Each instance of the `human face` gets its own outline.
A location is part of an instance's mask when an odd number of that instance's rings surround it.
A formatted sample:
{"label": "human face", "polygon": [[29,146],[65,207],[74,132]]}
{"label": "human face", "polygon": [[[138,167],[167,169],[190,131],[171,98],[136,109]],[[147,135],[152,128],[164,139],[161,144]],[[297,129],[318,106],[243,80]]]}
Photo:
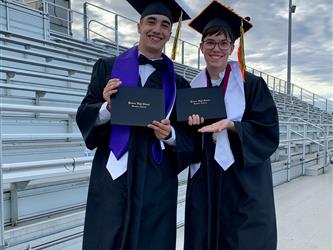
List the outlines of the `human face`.
{"label": "human face", "polygon": [[[234,47],[234,45],[230,42],[230,38],[226,36],[226,35],[222,33],[223,34],[215,34],[206,36],[203,41],[200,45],[200,48],[203,54],[208,68],[216,69],[217,70],[222,71],[226,68],[229,56],[230,56],[233,51]],[[224,41],[231,44],[224,49],[221,49],[218,43],[221,43],[221,41]],[[212,46],[205,46],[205,43],[211,41],[211,43],[216,43],[214,47],[212,48],[206,48]]]}
{"label": "human face", "polygon": [[171,35],[171,31],[172,25],[170,21],[166,16],[160,15],[148,15],[142,19],[138,25],[138,31],[140,35],[139,46],[139,50],[147,56],[152,58],[156,57],[160,57],[164,46],[169,39]]}

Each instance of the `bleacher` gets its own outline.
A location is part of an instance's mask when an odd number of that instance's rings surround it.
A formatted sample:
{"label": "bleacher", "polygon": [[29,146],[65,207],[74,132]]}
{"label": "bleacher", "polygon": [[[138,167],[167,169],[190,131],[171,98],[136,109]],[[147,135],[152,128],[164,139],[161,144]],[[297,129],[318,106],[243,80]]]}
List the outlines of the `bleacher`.
{"label": "bleacher", "polygon": [[[5,227],[4,234],[5,249],[44,249],[57,245],[64,247],[81,237],[87,191],[92,158],[94,153],[86,149],[75,122],[76,110],[85,94],[89,82],[93,64],[99,57],[116,56],[117,44],[80,40],[64,34],[54,33],[49,28],[49,18],[43,12],[14,1],[0,0],[0,8],[6,10],[1,17],[0,45],[1,55],[0,75],[1,125],[0,145],[2,177],[0,184],[3,193],[2,212]],[[321,109],[298,98],[272,89],[272,94],[278,107],[280,122],[280,146],[271,158],[274,184],[280,184],[302,175],[315,175],[325,171],[329,157],[333,150],[332,112]],[[179,174],[178,216],[177,227],[182,227],[184,219],[184,208],[187,172]],[[198,69],[175,62],[176,72],[190,80],[198,73]],[[125,46],[118,46],[120,51],[126,50]]]}

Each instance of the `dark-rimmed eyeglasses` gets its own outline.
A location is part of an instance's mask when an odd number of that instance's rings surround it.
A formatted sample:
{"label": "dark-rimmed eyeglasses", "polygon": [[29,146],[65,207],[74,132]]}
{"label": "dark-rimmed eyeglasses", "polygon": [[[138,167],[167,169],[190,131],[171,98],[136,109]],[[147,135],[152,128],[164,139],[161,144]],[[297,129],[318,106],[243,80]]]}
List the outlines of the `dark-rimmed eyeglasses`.
{"label": "dark-rimmed eyeglasses", "polygon": [[215,48],[216,45],[218,45],[219,49],[224,50],[225,50],[229,49],[232,44],[230,41],[226,40],[217,41],[210,39],[208,39],[202,42],[202,43],[205,49],[211,50]]}

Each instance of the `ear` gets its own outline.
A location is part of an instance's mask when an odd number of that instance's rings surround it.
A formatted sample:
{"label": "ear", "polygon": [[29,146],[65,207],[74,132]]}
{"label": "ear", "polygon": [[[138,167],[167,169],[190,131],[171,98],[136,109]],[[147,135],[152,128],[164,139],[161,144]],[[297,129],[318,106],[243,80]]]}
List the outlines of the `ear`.
{"label": "ear", "polygon": [[203,43],[201,41],[200,46],[200,50],[203,55]]}
{"label": "ear", "polygon": [[141,28],[140,23],[137,23],[137,30],[140,35],[141,33]]}
{"label": "ear", "polygon": [[229,52],[229,57],[233,52],[235,47],[234,44],[230,47]]}

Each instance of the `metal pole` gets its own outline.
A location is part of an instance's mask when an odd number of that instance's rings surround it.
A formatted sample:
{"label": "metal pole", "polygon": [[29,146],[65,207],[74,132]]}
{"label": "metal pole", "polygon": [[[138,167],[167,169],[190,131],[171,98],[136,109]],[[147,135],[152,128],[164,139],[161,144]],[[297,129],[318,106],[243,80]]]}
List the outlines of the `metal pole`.
{"label": "metal pole", "polygon": [[[303,149],[302,156],[302,174],[304,177],[305,173],[305,164],[304,166],[305,157],[306,151],[305,153],[306,148],[305,144],[307,137],[307,126],[309,125],[305,124],[304,124],[303,130],[304,134],[303,139],[302,151]],[[310,150],[309,151],[310,153]]]}
{"label": "metal pole", "polygon": [[70,27],[69,29],[70,25],[70,18],[71,14],[70,16],[70,10],[67,9],[66,11],[67,13],[67,35],[70,36]]}
{"label": "metal pole", "polygon": [[292,13],[294,12],[294,8],[292,4],[292,0],[289,0],[289,10],[288,35],[288,55],[287,72],[287,93],[289,96],[291,89],[290,89],[291,87],[291,37],[292,19]]}
{"label": "metal pole", "polygon": [[328,126],[325,126],[325,137],[324,135],[325,141],[324,147],[324,152],[323,171],[325,174],[325,168],[328,164],[328,158],[327,160],[328,156]]}
{"label": "metal pole", "polygon": [[4,206],[3,185],[3,176],[2,169],[3,163],[2,144],[2,125],[0,120],[0,250],[3,249],[4,249],[4,214]]}
{"label": "metal pole", "polygon": [[9,12],[8,3],[6,0],[5,4],[6,16],[6,30],[9,31],[10,27],[9,20],[10,20],[9,16]]}
{"label": "metal pole", "polygon": [[182,43],[182,58],[181,63],[184,64],[184,50],[185,44],[183,40]]}
{"label": "metal pole", "polygon": [[290,173],[291,163],[291,126],[289,123],[287,126],[287,138],[288,142],[287,145],[288,143],[287,154],[288,155],[287,162],[287,181],[289,182],[291,179]]}
{"label": "metal pole", "polygon": [[199,46],[198,51],[198,69],[200,69],[200,59],[201,51]]}
{"label": "metal pole", "polygon": [[48,3],[44,0],[43,0],[42,5],[43,3],[43,33],[44,39],[45,41],[47,36],[46,33],[47,33],[46,26],[46,17],[48,17]]}
{"label": "metal pole", "polygon": [[84,2],[83,7],[83,12],[84,12],[83,16],[84,32],[84,40],[87,41],[88,41],[88,23],[87,8],[87,2]]}
{"label": "metal pole", "polygon": [[118,29],[118,16],[116,13],[115,18],[115,39],[117,51],[116,52],[117,57],[119,54],[119,44]]}

